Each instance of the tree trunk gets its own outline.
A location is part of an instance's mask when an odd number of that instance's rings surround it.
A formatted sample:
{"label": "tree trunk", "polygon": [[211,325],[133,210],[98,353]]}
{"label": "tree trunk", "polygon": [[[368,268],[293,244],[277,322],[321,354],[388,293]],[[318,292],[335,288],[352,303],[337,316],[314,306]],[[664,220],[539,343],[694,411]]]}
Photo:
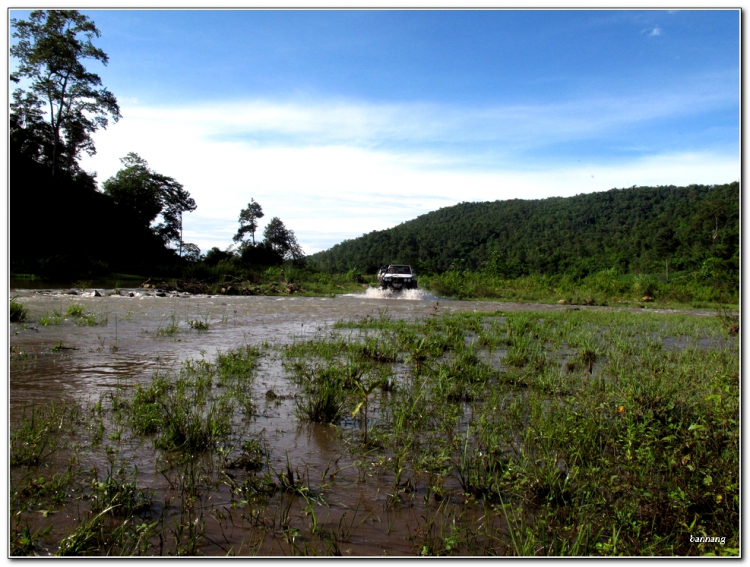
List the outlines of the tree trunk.
{"label": "tree trunk", "polygon": [[180,243],[179,254],[181,258],[182,256],[183,236],[183,218],[182,211],[180,211]]}

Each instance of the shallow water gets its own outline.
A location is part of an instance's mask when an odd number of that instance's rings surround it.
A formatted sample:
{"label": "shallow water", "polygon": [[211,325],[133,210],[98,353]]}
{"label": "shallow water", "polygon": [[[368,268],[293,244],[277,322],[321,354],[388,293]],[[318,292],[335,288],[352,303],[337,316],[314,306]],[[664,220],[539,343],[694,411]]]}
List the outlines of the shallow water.
{"label": "shallow water", "polygon": [[[138,290],[99,290],[99,297],[90,290],[75,296],[60,290],[13,290],[12,295],[29,309],[29,322],[11,325],[10,421],[34,404],[71,400],[94,402],[113,389],[147,382],[156,370],[177,369],[185,359],[213,359],[216,353],[250,345],[278,346],[298,340],[332,333],[334,321],[382,315],[408,319],[449,312],[554,311],[570,309],[566,306],[493,302],[451,301],[437,298],[421,290],[408,290],[398,295],[371,288],[364,293],[329,297],[208,296],[168,295],[161,297]],[[260,359],[253,388],[257,414],[246,422],[247,437],[262,433],[272,450],[272,467],[283,471],[288,454],[297,468],[306,472],[315,486],[325,485],[326,506],[317,511],[322,526],[336,527],[345,513],[358,526],[341,550],[364,555],[406,555],[415,552],[408,537],[418,518],[430,513],[435,503],[424,504],[422,496],[412,499],[423,504],[391,508],[383,505],[393,487],[393,475],[362,479],[363,474],[334,427],[320,424],[303,425],[294,415],[295,385],[288,379],[279,357],[271,351]],[[157,472],[151,446],[131,446],[124,442],[118,446],[120,457],[138,465],[140,483],[166,498],[170,486]],[[237,550],[248,536],[240,517],[232,518],[232,536],[225,533],[228,523],[207,523],[207,536]],[[60,323],[45,326],[37,321],[56,312],[65,313],[71,305],[82,305],[101,324],[79,327],[72,317],[62,317]],[[279,554],[286,548],[270,539],[257,548],[261,554]],[[76,518],[71,505],[63,511],[70,520],[56,525],[55,534],[69,526]],[[225,554],[225,546],[208,544],[201,550],[207,554]],[[192,330],[189,321],[208,322],[208,331]],[[93,459],[84,464],[106,470],[107,461]],[[290,510],[301,519],[303,503],[295,502]],[[280,396],[276,402],[265,401],[268,389]],[[228,487],[225,494],[219,491],[214,498],[229,501]],[[499,368],[502,351],[489,363]],[[378,404],[373,399],[372,416],[377,416]],[[465,338],[470,343],[476,341],[476,334]],[[290,496],[278,495],[273,498],[277,501]],[[581,307],[594,310],[611,308]]]}

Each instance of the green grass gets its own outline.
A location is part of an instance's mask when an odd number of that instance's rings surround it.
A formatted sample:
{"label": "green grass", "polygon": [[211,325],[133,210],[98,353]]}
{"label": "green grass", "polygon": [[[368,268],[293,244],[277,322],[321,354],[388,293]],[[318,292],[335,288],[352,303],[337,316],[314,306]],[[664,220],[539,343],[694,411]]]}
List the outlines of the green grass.
{"label": "green grass", "polygon": [[45,406],[33,406],[24,411],[19,421],[11,424],[10,435],[10,466],[22,465],[28,467],[34,467],[42,464],[64,444],[64,434],[68,428],[75,425],[79,418],[80,409],[76,406],[57,405],[53,403]]}
{"label": "green grass", "polygon": [[300,419],[305,421],[337,424],[343,416],[345,396],[341,383],[328,378],[324,378],[309,386],[304,397],[296,400],[295,414]]}
{"label": "green grass", "polygon": [[151,436],[155,447],[169,451],[187,454],[195,454],[213,447],[231,432],[231,420],[235,406],[252,415],[253,404],[249,391],[254,379],[253,375],[260,352],[256,347],[245,347],[236,351],[218,354],[215,363],[211,364],[203,360],[187,361],[177,375],[167,373],[154,375],[148,385],[137,385],[130,397],[119,392],[114,399],[114,407],[121,421],[126,423],[135,436]]}
{"label": "green grass", "polygon": [[61,324],[68,318],[72,318],[75,325],[80,326],[91,326],[106,325],[108,322],[108,316],[104,314],[97,315],[97,313],[87,312],[84,306],[79,304],[74,304],[69,306],[65,311],[54,309],[50,315],[41,316],[38,320],[38,323],[43,326],[56,326]]}
{"label": "green grass", "polygon": [[177,321],[176,316],[174,313],[169,316],[165,318],[165,320],[161,322],[157,329],[156,334],[157,337],[170,337],[174,335],[179,329],[179,324]]}
{"label": "green grass", "polygon": [[85,309],[83,305],[78,304],[74,304],[69,306],[66,312],[66,315],[74,317],[80,317],[84,315]]}
{"label": "green grass", "polygon": [[739,288],[736,282],[707,282],[697,279],[694,274],[687,273],[671,275],[669,283],[662,274],[620,274],[614,270],[605,270],[579,280],[563,275],[531,275],[509,280],[486,272],[447,272],[435,275],[424,275],[420,277],[420,288],[429,290],[437,295],[461,299],[493,299],[507,301],[522,301],[546,303],[556,303],[561,302],[578,305],[620,305],[637,307],[654,306],[685,306],[699,308],[715,308],[722,304],[739,304]]}
{"label": "green grass", "polygon": [[14,297],[10,300],[9,317],[11,323],[16,322],[23,322],[27,320],[28,316],[28,309]]}
{"label": "green grass", "polygon": [[[561,312],[482,315],[451,315],[407,323],[382,316],[338,323],[337,328],[375,331],[384,348],[409,365],[411,376],[397,383],[394,395],[380,399],[367,447],[378,446],[388,455],[398,447],[406,448],[407,459],[401,463],[400,476],[411,473],[414,479],[445,472],[447,464],[465,495],[502,514],[502,502],[525,503],[517,512],[516,536],[503,553],[638,555],[720,552],[709,544],[691,545],[688,534],[731,534],[726,550],[738,546],[739,367],[733,316],[712,319],[618,313]],[[294,344],[285,351],[291,359],[305,357],[295,370],[314,368],[318,376],[340,372],[342,353],[356,352],[375,337],[357,338],[355,345],[337,337]],[[670,337],[687,337],[688,347],[673,351],[664,340]],[[318,392],[309,388],[297,406],[317,402]],[[466,333],[477,335],[477,343],[468,346],[463,339]],[[698,347],[697,339],[710,339],[716,346]],[[433,542],[426,546],[427,553],[437,552]],[[469,524],[460,529],[466,535]]]}
{"label": "green grass", "polygon": [[[246,347],[184,362],[177,371],[156,373],[141,384],[123,385],[94,405],[74,413],[57,406],[30,409],[11,429],[12,516],[11,537],[13,554],[54,553],[70,555],[146,554],[197,555],[208,547],[213,553],[332,554],[376,543],[361,526],[377,515],[387,533],[392,518],[408,517],[408,541],[414,555],[618,556],[737,555],[739,548],[739,344],[736,315],[726,309],[713,317],[637,312],[563,311],[548,312],[443,314],[401,321],[386,313],[340,322],[315,336],[305,336],[284,347]],[[354,477],[339,481],[341,453],[330,451],[328,467],[308,466],[306,456],[266,441],[255,421],[261,411],[292,413],[295,436],[320,429],[318,423],[335,424],[324,429],[332,446],[342,447]],[[281,357],[294,401],[256,402],[253,390],[261,356]],[[65,503],[80,507],[79,518],[66,534],[44,535],[29,519]],[[89,462],[110,462],[103,476],[57,460],[73,429],[93,440],[76,445]],[[150,459],[161,488],[157,494],[131,464],[118,464],[119,447],[138,447],[139,459]],[[365,514],[340,485],[371,493]],[[690,542],[690,537],[726,537],[725,544]],[[345,506],[350,516],[330,522],[326,517]],[[220,528],[226,541],[207,531],[207,521]]]}
{"label": "green grass", "polygon": [[43,316],[38,319],[38,323],[43,326],[56,326],[62,323],[63,319],[63,315],[54,309],[51,316]]}
{"label": "green grass", "polygon": [[96,474],[91,482],[91,491],[89,496],[91,512],[96,514],[103,513],[126,518],[136,513],[141,513],[149,509],[152,504],[152,496],[137,487],[137,468],[130,475],[123,467],[116,471],[110,466],[105,478],[101,481]]}

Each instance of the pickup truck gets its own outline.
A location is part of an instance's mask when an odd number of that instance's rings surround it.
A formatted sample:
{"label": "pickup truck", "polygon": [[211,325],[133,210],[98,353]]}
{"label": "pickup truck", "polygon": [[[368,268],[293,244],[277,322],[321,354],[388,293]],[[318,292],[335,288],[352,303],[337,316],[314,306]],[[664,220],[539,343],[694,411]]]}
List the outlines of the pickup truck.
{"label": "pickup truck", "polygon": [[416,275],[413,268],[409,265],[400,265],[392,264],[390,265],[382,266],[379,270],[377,275],[380,289],[390,289],[394,291],[399,291],[403,289],[417,289],[418,285]]}

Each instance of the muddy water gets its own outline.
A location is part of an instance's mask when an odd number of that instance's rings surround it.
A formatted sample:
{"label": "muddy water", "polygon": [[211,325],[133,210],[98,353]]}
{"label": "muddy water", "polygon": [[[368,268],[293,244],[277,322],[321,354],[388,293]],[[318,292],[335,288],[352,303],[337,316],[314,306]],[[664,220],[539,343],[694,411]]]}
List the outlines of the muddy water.
{"label": "muddy water", "polygon": [[[538,311],[565,310],[567,306],[492,302],[447,301],[417,290],[396,296],[373,289],[363,294],[332,297],[242,297],[174,295],[161,297],[136,290],[99,290],[100,297],[89,291],[73,296],[57,290],[13,290],[12,295],[30,310],[28,323],[11,325],[10,420],[15,420],[28,405],[69,400],[94,402],[113,388],[147,382],[156,370],[177,369],[185,359],[212,359],[216,353],[250,345],[266,344],[272,347],[330,332],[334,321],[388,313],[392,318],[412,318],[447,312]],[[271,347],[259,363],[252,395],[257,402],[256,415],[246,423],[248,437],[262,432],[272,451],[272,466],[282,471],[288,455],[310,478],[310,484],[323,488],[327,505],[315,511],[322,526],[333,529],[352,521],[355,528],[341,551],[364,555],[408,555],[415,551],[407,537],[428,511],[425,506],[384,507],[393,478],[367,478],[368,473],[350,456],[335,427],[320,425],[301,425],[294,414],[295,387],[286,374],[280,360]],[[143,445],[130,447],[123,443],[118,449],[120,455],[138,466],[140,482],[166,500],[171,487],[156,471],[153,449]],[[201,551],[209,555],[224,554],[229,547],[241,551],[249,536],[238,516],[227,536],[228,523],[207,522],[207,534],[216,544],[206,544]],[[43,324],[39,321],[79,305],[92,315],[96,325],[77,325],[72,316]],[[273,538],[264,541],[254,550],[264,555],[284,553],[289,548]],[[71,508],[66,520],[56,524],[55,533],[63,534],[76,517]],[[304,524],[303,502],[294,501],[288,511]],[[229,502],[231,497],[227,486],[212,497],[217,502]],[[209,324],[207,332],[191,329],[190,320]],[[265,392],[272,389],[279,397],[278,402],[266,402]],[[106,461],[91,460],[90,465],[106,470]],[[275,497],[280,510],[284,507],[283,495]]]}
{"label": "muddy water", "polygon": [[[55,290],[13,290],[12,295],[29,310],[29,323],[11,325],[10,342],[13,357],[10,381],[11,411],[28,402],[51,401],[67,397],[97,397],[124,379],[142,380],[158,369],[177,367],[184,360],[203,356],[210,360],[218,350],[226,351],[248,344],[267,343],[277,345],[323,332],[337,320],[377,315],[385,311],[394,318],[412,318],[444,312],[546,311],[571,309],[567,306],[497,302],[451,301],[435,297],[421,290],[409,290],[399,296],[373,289],[362,294],[333,297],[203,296],[177,295],[162,297],[134,290],[99,290],[101,297],[91,297],[92,291],[71,295]],[[54,311],[64,314],[71,305],[81,305],[102,324],[88,326],[75,325],[73,317],[64,318],[59,324],[44,325],[37,322],[42,317],[51,317]],[[209,322],[209,331],[194,331],[188,321]],[[613,309],[600,307],[580,307],[580,309]],[[673,312],[650,308],[647,312]],[[697,315],[713,313],[692,312]]]}

